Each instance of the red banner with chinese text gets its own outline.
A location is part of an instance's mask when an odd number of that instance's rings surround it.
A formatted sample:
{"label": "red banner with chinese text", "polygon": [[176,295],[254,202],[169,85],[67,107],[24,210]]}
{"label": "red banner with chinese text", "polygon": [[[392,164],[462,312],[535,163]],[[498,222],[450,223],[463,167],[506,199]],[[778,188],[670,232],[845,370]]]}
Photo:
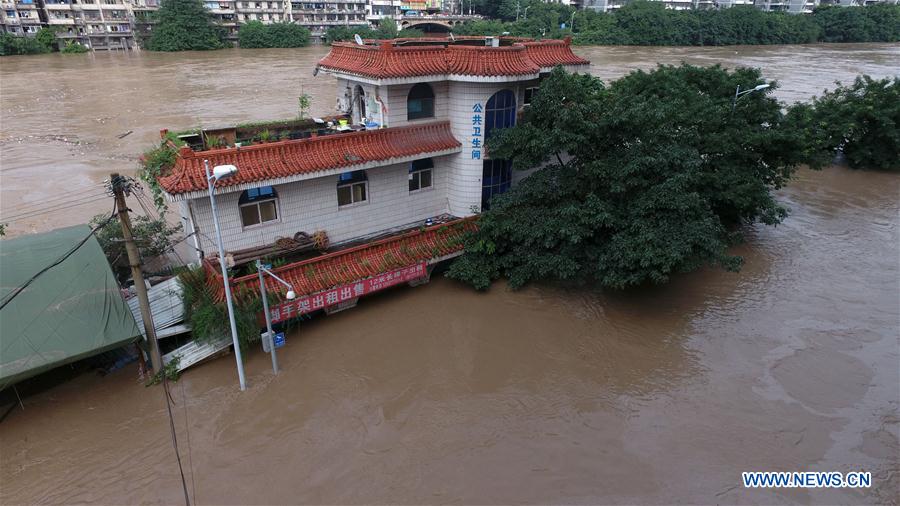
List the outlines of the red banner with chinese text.
{"label": "red banner with chinese text", "polygon": [[305,314],[339,304],[355,298],[377,292],[396,285],[425,277],[427,273],[425,261],[414,265],[379,274],[356,282],[343,285],[305,296],[270,307],[270,315],[273,324],[289,320]]}

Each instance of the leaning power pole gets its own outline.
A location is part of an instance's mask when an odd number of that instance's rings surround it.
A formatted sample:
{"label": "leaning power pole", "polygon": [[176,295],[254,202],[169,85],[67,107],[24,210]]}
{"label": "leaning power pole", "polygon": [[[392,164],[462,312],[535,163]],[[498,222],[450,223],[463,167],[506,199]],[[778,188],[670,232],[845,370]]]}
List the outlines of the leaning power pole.
{"label": "leaning power pole", "polygon": [[140,256],[132,235],[131,223],[125,199],[126,191],[130,192],[130,185],[127,179],[114,172],[110,177],[110,183],[116,202],[116,207],[121,225],[127,254],[142,317],[146,337],[150,346],[150,356],[153,369],[155,373],[160,373],[162,369],[162,362],[151,312],[147,290],[141,269]]}

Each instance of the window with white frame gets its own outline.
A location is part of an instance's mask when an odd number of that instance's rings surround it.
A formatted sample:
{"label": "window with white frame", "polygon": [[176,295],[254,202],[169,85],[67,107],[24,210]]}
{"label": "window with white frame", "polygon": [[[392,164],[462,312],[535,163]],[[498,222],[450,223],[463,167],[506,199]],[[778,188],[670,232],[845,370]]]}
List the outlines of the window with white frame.
{"label": "window with white frame", "polygon": [[409,192],[412,192],[432,187],[432,174],[434,165],[431,157],[426,159],[416,160],[411,163],[409,169]]}
{"label": "window with white frame", "polygon": [[339,176],[337,190],[338,201],[339,207],[366,201],[368,192],[367,185],[367,179],[365,170],[359,170],[357,171],[347,172],[343,173]]}
{"label": "window with white frame", "polygon": [[539,87],[530,87],[525,88],[524,92],[523,105],[530,105],[537,94],[539,90]]}
{"label": "window with white frame", "polygon": [[250,227],[278,220],[278,197],[276,192],[272,186],[262,186],[264,187],[255,188],[244,191],[239,198],[239,203],[242,227]]}

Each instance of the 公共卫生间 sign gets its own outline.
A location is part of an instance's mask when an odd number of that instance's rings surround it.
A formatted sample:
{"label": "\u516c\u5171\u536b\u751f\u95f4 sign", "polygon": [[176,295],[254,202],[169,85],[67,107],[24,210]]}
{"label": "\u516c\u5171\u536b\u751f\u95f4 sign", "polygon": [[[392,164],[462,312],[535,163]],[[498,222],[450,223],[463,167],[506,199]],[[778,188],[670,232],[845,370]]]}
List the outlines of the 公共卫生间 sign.
{"label": "\u516c\u5171\u536b\u751f\u95f4 sign", "polygon": [[387,272],[349,284],[339,286],[313,294],[300,297],[294,300],[290,300],[270,308],[270,316],[273,324],[289,320],[308,313],[335,305],[365,295],[380,291],[393,286],[425,277],[427,273],[425,261],[417,264]]}
{"label": "\u516c\u5171\u536b\u751f\u95f4 sign", "polygon": [[472,149],[471,156],[472,159],[482,159],[482,134],[481,132],[483,124],[483,118],[481,114],[483,110],[481,103],[477,103],[473,106],[472,127],[472,134],[471,145]]}

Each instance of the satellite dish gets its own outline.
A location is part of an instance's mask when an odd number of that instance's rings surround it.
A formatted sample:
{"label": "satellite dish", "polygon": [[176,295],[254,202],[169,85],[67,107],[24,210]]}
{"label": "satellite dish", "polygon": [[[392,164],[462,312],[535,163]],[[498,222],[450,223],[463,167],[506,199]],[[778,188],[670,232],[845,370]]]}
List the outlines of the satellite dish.
{"label": "satellite dish", "polygon": [[364,44],[363,40],[359,34],[354,34],[354,39],[356,43],[356,44],[360,45],[364,45]]}
{"label": "satellite dish", "polygon": [[453,42],[455,42],[455,38],[452,32],[450,32],[449,35],[450,40]]}

